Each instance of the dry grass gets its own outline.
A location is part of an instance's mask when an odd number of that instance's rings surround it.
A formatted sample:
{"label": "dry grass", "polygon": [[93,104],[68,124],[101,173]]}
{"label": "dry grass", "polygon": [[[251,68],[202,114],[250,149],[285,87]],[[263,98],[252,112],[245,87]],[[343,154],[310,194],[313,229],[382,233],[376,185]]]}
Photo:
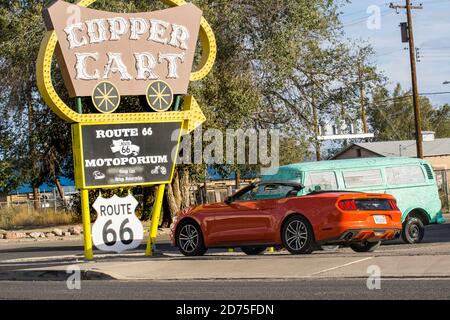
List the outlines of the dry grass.
{"label": "dry grass", "polygon": [[8,208],[0,210],[0,229],[7,229],[5,230],[34,227],[44,227],[60,225],[66,225],[75,222],[73,214],[62,211],[46,210],[36,211],[33,209],[29,209],[25,206],[17,206],[19,207]]}

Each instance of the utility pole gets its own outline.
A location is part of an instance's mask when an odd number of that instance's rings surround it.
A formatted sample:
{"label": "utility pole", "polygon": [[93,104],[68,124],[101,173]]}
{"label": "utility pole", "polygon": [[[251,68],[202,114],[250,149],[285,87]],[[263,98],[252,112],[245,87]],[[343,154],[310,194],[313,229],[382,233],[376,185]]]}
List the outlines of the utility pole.
{"label": "utility pole", "polygon": [[360,57],[358,64],[358,76],[360,95],[361,116],[361,118],[363,126],[363,131],[366,135],[368,132],[367,119],[365,107],[365,86],[362,78],[363,74],[362,70],[363,64],[362,57]]}
{"label": "utility pole", "polygon": [[311,104],[313,115],[313,125],[314,129],[315,141],[316,161],[320,161],[321,159],[321,144],[318,138],[320,134],[319,125],[318,115],[315,96],[315,87],[313,82],[312,86],[311,99]]}
{"label": "utility pole", "polygon": [[411,71],[412,84],[413,100],[415,120],[416,139],[417,155],[418,158],[423,158],[423,151],[422,138],[421,125],[420,104],[417,81],[416,64],[416,58],[414,42],[413,29],[412,16],[411,9],[423,9],[422,5],[418,6],[413,6],[410,0],[406,0],[406,6],[395,5],[391,3],[389,8],[396,9],[399,13],[399,9],[406,9],[407,15],[407,36],[409,44]]}

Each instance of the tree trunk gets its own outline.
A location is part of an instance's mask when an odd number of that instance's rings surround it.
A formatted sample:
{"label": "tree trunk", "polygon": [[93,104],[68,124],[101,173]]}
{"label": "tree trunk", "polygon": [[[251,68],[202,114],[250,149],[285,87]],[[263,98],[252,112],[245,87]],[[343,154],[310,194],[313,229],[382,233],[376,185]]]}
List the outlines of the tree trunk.
{"label": "tree trunk", "polygon": [[[173,198],[176,204],[176,207],[180,210],[182,206],[182,196],[180,188],[180,176],[178,170],[175,170],[175,172],[172,183],[173,197],[175,198]],[[176,215],[176,212],[172,212],[172,217],[175,213]]]}
{"label": "tree trunk", "polygon": [[178,206],[174,192],[174,188],[173,188],[172,184],[168,184],[167,193],[167,198],[168,208],[170,212],[171,217],[174,217],[180,210],[180,206]]}
{"label": "tree trunk", "polygon": [[27,93],[28,107],[27,105],[28,113],[28,154],[30,162],[30,176],[31,184],[33,189],[34,209],[37,210],[39,209],[39,203],[38,186],[36,186],[34,181],[36,177],[35,178],[36,165],[35,148],[33,136],[33,111],[32,84],[28,83],[27,87],[28,91]]}
{"label": "tree trunk", "polygon": [[33,187],[33,194],[34,204],[34,208],[36,211],[39,210],[39,199],[38,188],[34,186]]}
{"label": "tree trunk", "polygon": [[[66,203],[64,195],[64,192],[60,183],[59,177],[58,179],[56,176],[55,181],[55,183],[57,187],[58,191],[59,194],[62,200],[62,202],[64,205],[65,207]],[[56,202],[56,199],[55,200]]]}
{"label": "tree trunk", "polygon": [[205,166],[205,171],[204,173],[205,175],[203,183],[203,188],[202,193],[203,191],[203,202],[204,204],[208,203],[207,194],[207,176],[208,178],[207,171],[207,166]]}
{"label": "tree trunk", "polygon": [[190,176],[188,168],[184,167],[181,171],[180,185],[181,197],[181,206],[182,208],[186,208],[190,206],[191,204],[190,197],[191,199],[190,188]]}

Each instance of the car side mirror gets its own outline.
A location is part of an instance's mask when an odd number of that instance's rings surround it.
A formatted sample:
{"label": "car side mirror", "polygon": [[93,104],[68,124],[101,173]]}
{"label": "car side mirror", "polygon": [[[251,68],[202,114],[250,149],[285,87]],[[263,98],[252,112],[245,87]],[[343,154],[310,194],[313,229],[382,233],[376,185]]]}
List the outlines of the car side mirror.
{"label": "car side mirror", "polygon": [[232,196],[227,196],[224,201],[226,204],[230,204],[234,201],[233,200]]}

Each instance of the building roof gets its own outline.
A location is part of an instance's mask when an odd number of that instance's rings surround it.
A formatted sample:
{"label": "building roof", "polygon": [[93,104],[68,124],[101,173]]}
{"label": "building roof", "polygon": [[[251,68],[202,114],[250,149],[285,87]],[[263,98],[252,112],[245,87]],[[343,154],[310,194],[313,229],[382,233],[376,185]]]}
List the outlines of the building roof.
{"label": "building roof", "polygon": [[[343,150],[333,157],[334,158],[352,148],[356,146],[363,148],[384,157],[416,157],[416,144],[415,140],[404,140],[402,141],[369,142],[363,143],[355,143]],[[423,141],[423,153],[425,157],[435,156],[450,155],[450,138],[442,138],[440,139],[436,139],[432,141]]]}
{"label": "building roof", "polygon": [[288,171],[291,170],[295,171],[312,170],[319,170],[328,169],[331,167],[334,169],[342,169],[349,168],[358,167],[362,165],[371,165],[375,166],[379,165],[383,166],[386,165],[409,164],[413,164],[420,163],[427,164],[427,161],[422,159],[403,157],[373,157],[369,158],[357,158],[341,160],[328,160],[298,163],[282,166],[267,174],[270,175],[276,173],[279,169]]}
{"label": "building roof", "polygon": [[[75,191],[75,186],[74,181],[65,177],[61,176],[58,178],[60,179],[60,183],[65,193]],[[10,193],[11,194],[23,194],[30,193],[34,192],[30,184],[24,184],[20,186],[19,185],[18,189]],[[39,187],[39,192],[42,193],[51,193],[56,186],[53,184],[49,184],[45,183]]]}

